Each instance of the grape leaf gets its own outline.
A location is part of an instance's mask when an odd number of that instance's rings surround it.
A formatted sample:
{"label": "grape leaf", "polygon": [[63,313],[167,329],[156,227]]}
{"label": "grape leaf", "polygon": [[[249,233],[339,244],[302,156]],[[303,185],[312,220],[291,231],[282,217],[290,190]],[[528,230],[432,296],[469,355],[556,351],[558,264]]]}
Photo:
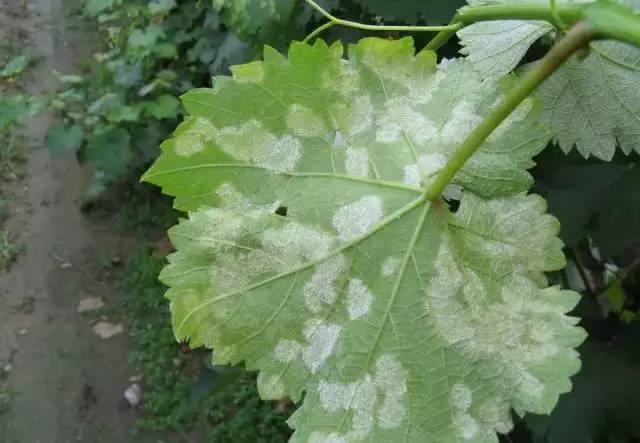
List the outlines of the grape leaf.
{"label": "grape leaf", "polygon": [[483,146],[454,182],[463,189],[459,209],[453,214],[441,200],[428,202],[423,193],[459,143],[501,95],[502,84],[479,80],[470,64],[455,60],[436,66],[435,55],[427,50],[415,55],[411,40],[364,39],[349,48],[349,61],[342,60],[342,45],[293,43],[287,58],[266,47],[263,61],[232,67],[233,77],[216,77],[213,90],[193,90],[182,98],[190,116],[163,146],[163,155],[143,177],[176,197],[176,206],[193,212],[169,232],[176,249],[160,278],[168,287],[176,338],[213,348],[215,364],[246,362],[249,370],[259,370],[258,387],[263,398],[290,396],[298,402],[306,391],[304,402],[291,419],[295,441],[424,441],[426,435],[437,441],[497,442],[495,431],[506,432],[512,427],[510,409],[547,413],[570,386],[568,377],[579,369],[578,355],[572,348],[584,340],[584,333],[566,313],[577,303],[578,294],[548,286],[543,273],[564,266],[556,219],[546,214],[542,198],[525,194],[532,181],[524,169],[549,138],[537,125],[534,102],[527,101]]}
{"label": "grape leaf", "polygon": [[554,30],[553,26],[545,22],[537,21],[503,20],[501,21],[488,21],[476,23],[462,29],[457,32],[462,48],[460,52],[470,60],[480,72],[489,75],[502,75],[512,71],[519,63],[533,43],[543,36]]}
{"label": "grape leaf", "polygon": [[262,32],[268,33],[272,27],[278,28],[289,20],[295,7],[295,2],[292,0],[213,0],[213,6],[221,12],[224,20],[236,33],[242,37],[252,36]]}
{"label": "grape leaf", "polygon": [[[526,20],[492,20],[472,24],[463,28],[457,32],[462,47],[461,53],[467,56],[481,73],[489,75],[503,75],[513,70],[518,64],[533,43],[541,37],[556,30],[552,25],[544,21]],[[467,0],[470,6],[489,4],[524,4],[539,3],[548,5],[550,0]],[[557,3],[587,3],[595,0],[557,0]]]}
{"label": "grape leaf", "polygon": [[[620,42],[591,42],[589,56],[583,61],[576,55],[562,66],[538,88],[537,93],[543,103],[542,120],[555,135],[555,140],[566,154],[575,147],[586,158],[592,155],[601,159],[612,160],[617,143],[626,155],[633,150],[640,153],[640,105],[634,92],[640,83],[640,49]],[[554,27],[543,21],[488,21],[470,25],[457,32],[463,46],[462,51],[479,71],[487,75],[502,75],[513,70],[533,43],[540,37],[553,31]],[[522,3],[524,0],[469,0],[469,4],[488,3]],[[636,12],[640,11],[640,3],[631,3],[627,0],[617,0],[621,4],[631,7]],[[589,3],[589,0],[575,0],[574,3]],[[548,0],[536,0],[544,4]]]}
{"label": "grape leaf", "polygon": [[0,71],[0,77],[9,78],[17,76],[21,74],[27,67],[29,63],[29,58],[25,55],[21,55],[13,58],[9,60],[6,64]]}
{"label": "grape leaf", "polygon": [[52,124],[47,133],[45,139],[46,146],[54,152],[58,154],[62,154],[71,151],[75,151],[80,148],[84,139],[84,131],[80,125],[72,125],[68,127],[58,120]]}
{"label": "grape leaf", "polygon": [[92,16],[96,16],[103,11],[116,5],[121,4],[122,0],[86,0],[85,8],[88,13]]}
{"label": "grape leaf", "polygon": [[94,168],[101,172],[108,179],[122,176],[127,169],[131,156],[130,136],[126,130],[119,128],[109,130],[104,133],[93,135],[87,142],[86,161]]}
{"label": "grape leaf", "polygon": [[634,151],[640,153],[640,103],[636,92],[640,84],[640,49],[624,43],[605,41],[591,43],[589,54],[585,59],[581,60],[575,56],[558,69],[553,75],[538,88],[537,93],[543,104],[542,119],[555,134],[555,139],[566,154],[574,147],[587,159],[590,155],[609,161],[613,157],[617,143],[625,154]]}

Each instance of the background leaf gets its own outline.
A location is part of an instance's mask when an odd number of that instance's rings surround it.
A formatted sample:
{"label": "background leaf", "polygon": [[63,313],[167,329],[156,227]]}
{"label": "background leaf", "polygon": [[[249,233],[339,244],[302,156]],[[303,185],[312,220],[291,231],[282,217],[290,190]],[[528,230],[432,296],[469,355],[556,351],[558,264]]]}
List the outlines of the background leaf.
{"label": "background leaf", "polygon": [[75,151],[79,149],[84,139],[84,133],[82,129],[79,125],[74,125],[67,127],[61,122],[58,121],[53,123],[49,129],[45,138],[45,142],[48,148],[58,154],[62,154],[71,151]]}

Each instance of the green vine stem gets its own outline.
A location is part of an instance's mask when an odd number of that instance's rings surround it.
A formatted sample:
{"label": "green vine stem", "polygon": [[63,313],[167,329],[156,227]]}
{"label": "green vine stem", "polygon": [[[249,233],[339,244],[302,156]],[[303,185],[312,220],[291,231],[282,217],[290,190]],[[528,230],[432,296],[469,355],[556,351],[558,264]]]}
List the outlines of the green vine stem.
{"label": "green vine stem", "polygon": [[371,25],[337,18],[324,9],[313,0],[305,0],[307,4],[330,21],[322,25],[316,29],[303,40],[306,43],[323,31],[335,25],[340,25],[358,29],[374,31],[390,31],[413,32],[427,32],[450,31],[454,33],[463,26],[457,23],[443,26],[414,26],[392,25]]}
{"label": "green vine stem", "polygon": [[447,163],[437,176],[434,182],[425,190],[425,196],[430,199],[435,199],[439,197],[458,171],[488,137],[518,106],[526,98],[565,61],[574,53],[584,47],[598,35],[589,23],[579,22],[569,31],[566,36],[556,43],[550,50],[507,94],[501,102],[468,136],[450,158]]}

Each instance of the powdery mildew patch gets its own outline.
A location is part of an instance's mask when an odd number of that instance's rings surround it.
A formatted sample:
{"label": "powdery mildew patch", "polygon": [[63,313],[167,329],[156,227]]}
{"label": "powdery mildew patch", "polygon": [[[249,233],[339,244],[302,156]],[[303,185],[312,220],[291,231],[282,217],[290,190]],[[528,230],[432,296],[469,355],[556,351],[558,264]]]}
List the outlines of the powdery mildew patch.
{"label": "powdery mildew patch", "polygon": [[292,104],[289,108],[286,119],[288,128],[294,135],[302,137],[323,137],[328,131],[322,118],[309,108],[300,104]]}
{"label": "powdery mildew patch", "polygon": [[310,281],[305,284],[303,291],[307,308],[312,312],[317,313],[321,311],[324,304],[333,304],[336,299],[338,292],[337,284],[339,276],[345,269],[346,261],[343,255],[339,254],[326,260],[315,267],[315,272]]}
{"label": "powdery mildew patch", "polygon": [[324,363],[328,357],[332,354],[342,328],[339,324],[324,324],[315,318],[314,320],[309,321],[304,331],[304,335],[309,344],[302,350],[302,358],[305,366],[314,374]]}
{"label": "powdery mildew patch", "polygon": [[383,218],[383,207],[381,198],[375,195],[370,196],[366,196],[355,202],[344,206],[336,211],[332,221],[333,227],[337,232],[340,240],[347,241],[370,230],[374,226]]}
{"label": "powdery mildew patch", "polygon": [[456,432],[460,438],[467,440],[471,439],[477,435],[479,430],[479,426],[475,419],[472,417],[468,411],[472,403],[472,392],[465,384],[456,384],[452,387],[451,396],[451,401],[454,414],[454,424],[456,428]]}
{"label": "powdery mildew patch", "polygon": [[391,256],[386,258],[381,267],[381,273],[383,277],[388,278],[395,274],[402,261],[397,257]]}
{"label": "powdery mildew patch", "polygon": [[299,140],[291,135],[276,136],[264,129],[261,123],[254,119],[241,125],[226,127],[219,130],[216,136],[216,142],[224,151],[236,159],[242,161],[274,171],[293,171],[301,157],[302,146]]}
{"label": "powdery mildew patch", "polygon": [[181,125],[181,133],[173,138],[174,144],[174,151],[178,156],[185,157],[189,157],[203,150],[206,142],[213,140],[216,132],[216,128],[210,120],[204,117],[199,116],[190,118]]}
{"label": "powdery mildew patch", "polygon": [[345,168],[348,175],[355,177],[365,177],[369,176],[370,170],[370,160],[366,150],[357,148],[347,148],[346,153]]}
{"label": "powdery mildew patch", "polygon": [[407,415],[406,380],[402,366],[390,354],[382,354],[376,361],[373,374],[365,374],[360,380],[350,383],[346,383],[321,380],[318,385],[317,390],[322,408],[328,412],[351,411],[351,420],[349,430],[346,435],[335,435],[348,441],[355,441],[367,438],[371,433],[375,424],[385,429],[395,429],[402,424]]}
{"label": "powdery mildew patch", "polygon": [[360,279],[355,278],[350,280],[348,285],[346,302],[347,306],[347,311],[351,320],[356,320],[368,314],[373,300],[373,295],[364,282]]}

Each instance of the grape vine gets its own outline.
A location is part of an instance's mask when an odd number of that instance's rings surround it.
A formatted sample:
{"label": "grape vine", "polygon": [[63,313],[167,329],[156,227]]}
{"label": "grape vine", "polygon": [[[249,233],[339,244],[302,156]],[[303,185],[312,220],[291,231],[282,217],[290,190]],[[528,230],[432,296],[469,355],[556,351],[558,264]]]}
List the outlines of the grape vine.
{"label": "grape vine", "polygon": [[[545,273],[565,267],[557,220],[547,214],[544,199],[529,192],[531,159],[554,137],[565,151],[576,145],[582,155],[611,159],[611,142],[628,154],[640,129],[640,99],[625,87],[639,83],[640,16],[623,2],[475,2],[459,10],[449,25],[366,25],[336,18],[312,0],[306,2],[326,20],[302,42],[292,42],[286,56],[265,46],[263,60],[231,67],[232,76],[217,76],[211,89],[193,89],[181,98],[188,116],[162,147],[162,154],[142,178],[161,187],[189,217],[168,232],[176,249],[159,278],[167,285],[176,338],[213,349],[215,364],[245,363],[248,369],[259,371],[258,390],[264,399],[288,396],[301,405],[288,422],[295,431],[291,441],[343,443],[353,441],[495,442],[513,427],[511,411],[549,414],[581,365],[575,348],[586,338],[576,318],[567,315],[579,300],[579,294],[549,285]],[[411,38],[392,40],[366,38],[344,49],[341,43],[327,44],[318,36],[337,25],[377,31],[439,31],[424,50],[416,52]],[[594,124],[575,125],[570,112],[558,112],[549,103],[569,69],[586,73],[570,89],[577,99],[600,104],[584,111]],[[615,104],[604,103],[592,86],[598,67],[589,61],[592,56],[606,59],[615,73],[604,75]],[[530,45],[541,37],[554,42],[541,60],[513,72]],[[467,58],[437,60],[435,51],[457,31]],[[500,55],[495,42],[482,46],[482,39],[512,42]],[[238,21],[243,12],[231,7]]]}

